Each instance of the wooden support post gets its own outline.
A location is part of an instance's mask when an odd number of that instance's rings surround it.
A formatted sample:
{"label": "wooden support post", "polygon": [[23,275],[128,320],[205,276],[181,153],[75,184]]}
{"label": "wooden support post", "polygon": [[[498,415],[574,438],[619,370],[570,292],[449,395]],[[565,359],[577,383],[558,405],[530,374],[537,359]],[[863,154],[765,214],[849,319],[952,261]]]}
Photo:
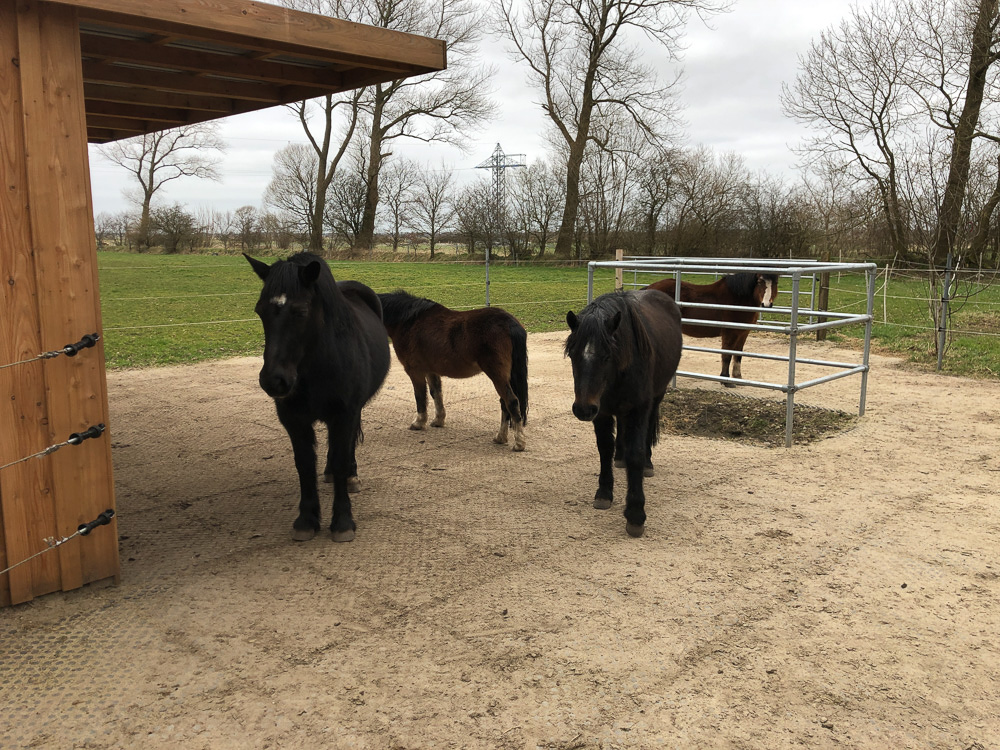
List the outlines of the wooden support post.
{"label": "wooden support post", "polygon": [[[17,361],[76,342],[85,334],[101,331],[96,252],[89,172],[78,22],[75,8],[30,0],[0,0],[0,233],[0,365]],[[44,537],[64,538],[114,504],[109,430],[103,437],[0,471],[0,570],[45,548]],[[103,342],[71,358],[63,356],[0,370],[0,466],[36,452],[96,423],[109,423]],[[116,523],[87,535],[0,576],[0,604],[15,604],[52,591],[73,589],[90,582],[119,576]]]}
{"label": "wooden support post", "polygon": [[[820,275],[820,283],[818,293],[817,309],[827,311],[829,307],[829,296],[830,272],[822,272]],[[817,329],[816,334],[816,341],[826,341],[827,329]],[[823,262],[829,262],[830,258],[829,251],[824,251],[821,257]],[[826,321],[827,317],[823,316],[819,316],[818,321],[822,323]]]}

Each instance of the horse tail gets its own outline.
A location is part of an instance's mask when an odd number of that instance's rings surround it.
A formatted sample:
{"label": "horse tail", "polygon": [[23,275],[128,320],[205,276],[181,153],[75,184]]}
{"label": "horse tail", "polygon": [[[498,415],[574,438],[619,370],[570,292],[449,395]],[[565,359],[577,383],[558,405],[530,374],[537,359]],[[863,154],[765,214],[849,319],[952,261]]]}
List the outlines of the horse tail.
{"label": "horse tail", "polygon": [[512,346],[512,352],[510,382],[511,388],[518,400],[520,405],[522,423],[526,425],[528,409],[528,375],[527,336],[526,331],[522,325],[512,316],[510,320],[509,330]]}

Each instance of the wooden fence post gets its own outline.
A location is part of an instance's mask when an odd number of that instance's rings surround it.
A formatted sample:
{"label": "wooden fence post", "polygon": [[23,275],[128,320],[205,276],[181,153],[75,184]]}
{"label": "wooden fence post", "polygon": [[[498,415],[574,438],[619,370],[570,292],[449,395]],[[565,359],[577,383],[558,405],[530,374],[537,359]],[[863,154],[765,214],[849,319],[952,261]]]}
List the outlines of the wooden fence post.
{"label": "wooden fence post", "polygon": [[[822,272],[820,275],[820,285],[818,294],[817,309],[827,311],[829,307],[829,296],[830,272]],[[826,340],[827,334],[827,329],[823,328],[816,330],[816,341],[822,341]],[[821,262],[828,263],[830,259],[829,250],[825,250],[821,256]],[[820,323],[826,322],[827,318],[824,316],[817,316]]]}

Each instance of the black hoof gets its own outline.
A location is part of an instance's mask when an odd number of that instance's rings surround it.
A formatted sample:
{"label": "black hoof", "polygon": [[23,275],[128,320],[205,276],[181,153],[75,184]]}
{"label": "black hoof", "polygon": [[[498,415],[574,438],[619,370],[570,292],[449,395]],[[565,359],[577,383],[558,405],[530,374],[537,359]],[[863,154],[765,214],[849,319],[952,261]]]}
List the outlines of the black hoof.
{"label": "black hoof", "polygon": [[361,491],[361,484],[359,479],[356,475],[347,478],[347,489],[349,493],[357,493]]}
{"label": "black hoof", "polygon": [[626,525],[626,530],[628,535],[634,538],[638,538],[644,535],[644,524],[640,525],[636,524],[628,523]]}
{"label": "black hoof", "polygon": [[316,534],[316,529],[299,529],[293,527],[291,536],[293,541],[300,542],[308,541],[314,538]]}
{"label": "black hoof", "polygon": [[612,461],[615,468],[625,468],[626,466],[625,460],[620,458],[616,458]]}
{"label": "black hoof", "polygon": [[651,463],[643,467],[643,476],[648,478],[649,477],[653,477],[655,472],[654,473],[654,468]]}
{"label": "black hoof", "polygon": [[612,502],[612,496],[607,496],[598,491],[594,499],[593,504],[593,508],[602,510],[611,508]]}

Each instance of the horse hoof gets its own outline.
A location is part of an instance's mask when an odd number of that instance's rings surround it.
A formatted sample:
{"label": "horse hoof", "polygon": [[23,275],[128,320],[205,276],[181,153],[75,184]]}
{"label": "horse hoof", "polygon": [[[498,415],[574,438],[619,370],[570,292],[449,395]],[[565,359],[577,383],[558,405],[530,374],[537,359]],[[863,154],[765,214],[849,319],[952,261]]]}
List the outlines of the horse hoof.
{"label": "horse hoof", "polygon": [[324,473],[322,476],[322,482],[328,484],[333,482],[333,477],[332,473]]}
{"label": "horse hoof", "polygon": [[650,465],[643,468],[643,476],[648,478],[649,477],[653,477],[655,472],[653,467],[654,466]]}
{"label": "horse hoof", "polygon": [[638,524],[626,523],[626,530],[628,535],[634,538],[638,538],[643,536],[644,532],[644,524]]}
{"label": "horse hoof", "polygon": [[523,452],[525,449],[525,443],[518,443],[514,442],[516,443],[512,446],[512,451],[517,452]]}
{"label": "horse hoof", "polygon": [[727,388],[732,388],[736,387],[736,383],[727,382],[723,382],[722,385]]}
{"label": "horse hoof", "polygon": [[293,541],[298,542],[303,542],[308,541],[314,538],[316,534],[316,530],[312,529],[301,529],[293,528],[291,536]]}
{"label": "horse hoof", "polygon": [[410,430],[417,431],[421,431],[425,429],[425,425],[424,424],[412,423],[409,427]]}
{"label": "horse hoof", "polygon": [[353,493],[357,493],[361,491],[361,484],[359,479],[356,475],[347,478],[347,488],[348,492]]}
{"label": "horse hoof", "polygon": [[431,426],[438,428],[443,428],[444,426],[444,422],[443,420],[441,421],[435,420],[431,422]]}
{"label": "horse hoof", "polygon": [[599,497],[595,497],[593,504],[593,508],[598,509],[604,510],[610,508],[612,504],[612,500],[608,498]]}
{"label": "horse hoof", "polygon": [[346,542],[352,542],[355,538],[355,530],[351,529],[345,529],[347,530],[335,531],[332,532],[332,540],[339,543]]}
{"label": "horse hoof", "polygon": [[503,445],[507,444],[508,440],[506,437],[502,437],[498,435],[493,438],[493,443],[499,445]]}
{"label": "horse hoof", "polygon": [[625,468],[626,466],[624,459],[618,458],[614,458],[613,464],[615,468]]}

